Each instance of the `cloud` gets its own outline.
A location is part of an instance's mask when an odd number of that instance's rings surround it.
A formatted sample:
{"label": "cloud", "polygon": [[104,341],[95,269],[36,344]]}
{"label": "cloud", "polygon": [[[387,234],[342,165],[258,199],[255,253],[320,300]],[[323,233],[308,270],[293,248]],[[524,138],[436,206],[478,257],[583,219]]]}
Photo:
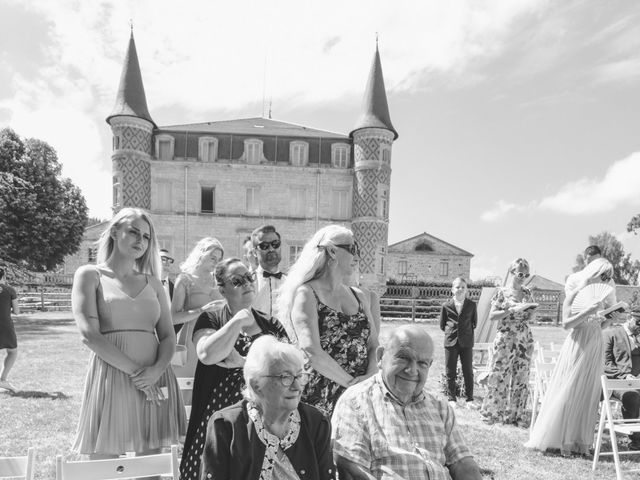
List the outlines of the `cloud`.
{"label": "cloud", "polygon": [[496,204],[494,207],[482,213],[480,217],[483,221],[489,222],[493,222],[499,220],[507,215],[512,212],[517,212],[522,211],[526,208],[524,206],[511,203],[505,201],[501,199],[496,202]]}
{"label": "cloud", "polygon": [[512,212],[533,211],[549,211],[566,215],[585,215],[609,212],[621,206],[640,207],[640,151],[624,159],[614,162],[607,170],[602,178],[582,178],[565,184],[554,194],[537,201],[526,204],[511,203],[501,199],[491,208],[481,214],[481,220],[488,222],[496,221],[505,217]]}

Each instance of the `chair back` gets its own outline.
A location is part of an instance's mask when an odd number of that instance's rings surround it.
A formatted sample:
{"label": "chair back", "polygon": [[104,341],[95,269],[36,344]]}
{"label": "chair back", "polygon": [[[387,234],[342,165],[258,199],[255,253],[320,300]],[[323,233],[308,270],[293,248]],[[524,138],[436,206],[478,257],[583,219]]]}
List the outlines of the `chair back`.
{"label": "chair back", "polygon": [[193,377],[177,377],[178,386],[182,394],[186,412],[187,420],[189,419],[191,410],[192,394],[194,379]]}
{"label": "chair back", "polygon": [[35,455],[35,448],[29,448],[26,456],[6,457],[0,457],[0,479],[8,478],[15,479],[33,480],[34,476],[33,467]]}
{"label": "chair back", "polygon": [[125,479],[141,477],[157,476],[161,475],[169,477],[175,480],[179,480],[177,446],[173,445],[169,453],[151,455],[100,460],[76,461],[72,462],[66,461],[59,455],[56,459],[56,480],[106,480]]}

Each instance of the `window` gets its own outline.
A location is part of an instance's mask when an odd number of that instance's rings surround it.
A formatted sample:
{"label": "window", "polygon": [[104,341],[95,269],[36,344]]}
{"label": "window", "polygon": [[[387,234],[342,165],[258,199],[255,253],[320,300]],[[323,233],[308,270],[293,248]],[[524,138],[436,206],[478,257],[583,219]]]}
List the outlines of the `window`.
{"label": "window", "polygon": [[385,261],[386,249],[384,246],[380,246],[377,248],[376,255],[377,273],[381,275],[385,275]]}
{"label": "window", "polygon": [[120,148],[120,141],[119,136],[115,135],[113,138],[113,150],[116,150]]}
{"label": "window", "polygon": [[244,141],[244,160],[248,163],[253,164],[257,164],[261,162],[263,158],[263,145],[262,141],[255,139],[250,139]]}
{"label": "window", "polygon": [[449,263],[447,262],[441,262],[439,266],[440,266],[440,275],[443,276],[448,276],[449,274]]}
{"label": "window", "polygon": [[168,250],[172,255],[174,251],[173,248],[173,238],[169,236],[159,236],[157,237],[158,249],[164,249]]}
{"label": "window", "polygon": [[155,209],[162,211],[172,211],[172,183],[168,182],[158,182],[156,186]]}
{"label": "window", "polygon": [[206,213],[215,213],[215,187],[201,187],[201,212]]}
{"label": "window", "polygon": [[296,217],[304,217],[306,212],[306,191],[305,187],[299,186],[290,188],[291,208],[290,215]]}
{"label": "window", "polygon": [[122,191],[120,177],[121,176],[117,175],[113,177],[113,184],[112,188],[113,204],[114,207],[119,206],[122,202]]}
{"label": "window", "polygon": [[332,144],[332,163],[334,167],[339,168],[348,168],[349,164],[349,154],[350,150],[349,145],[345,144]]}
{"label": "window", "polygon": [[378,216],[384,219],[388,219],[388,207],[389,203],[388,188],[383,187],[379,188],[379,201]]}
{"label": "window", "polygon": [[289,264],[290,266],[297,261],[302,251],[303,247],[302,245],[290,245],[289,250]]}
{"label": "window", "polygon": [[332,190],[332,207],[331,214],[332,218],[341,219],[347,219],[349,216],[349,209],[350,205],[349,196],[349,190]]}
{"label": "window", "polygon": [[391,160],[391,149],[387,146],[383,146],[382,149],[382,162],[385,163],[389,164]]}
{"label": "window", "polygon": [[88,263],[96,263],[97,259],[97,247],[89,247],[88,250]]}
{"label": "window", "polygon": [[245,213],[248,215],[260,215],[259,200],[259,187],[247,187],[246,192]]}
{"label": "window", "polygon": [[165,161],[173,160],[174,152],[174,147],[175,141],[173,137],[169,135],[161,135],[156,136],[156,154],[158,159]]}
{"label": "window", "polygon": [[217,160],[218,140],[213,137],[199,137],[199,160],[203,162],[214,162]]}
{"label": "window", "polygon": [[408,262],[405,260],[399,260],[398,263],[397,268],[398,266],[398,274],[401,275],[406,275],[408,271]]}
{"label": "window", "polygon": [[291,165],[298,166],[306,166],[308,159],[308,144],[305,142],[301,142],[297,141],[290,143],[290,161]]}

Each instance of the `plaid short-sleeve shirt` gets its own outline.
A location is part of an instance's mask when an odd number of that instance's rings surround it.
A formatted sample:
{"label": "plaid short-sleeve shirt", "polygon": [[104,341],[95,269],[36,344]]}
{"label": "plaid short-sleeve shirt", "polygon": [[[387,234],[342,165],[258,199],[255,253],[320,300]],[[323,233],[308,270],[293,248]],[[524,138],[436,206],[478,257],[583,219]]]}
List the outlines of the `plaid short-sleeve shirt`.
{"label": "plaid short-sleeve shirt", "polygon": [[447,466],[471,455],[459,430],[453,410],[444,399],[440,399],[426,392],[407,405],[401,404],[387,389],[379,373],[374,376],[346,390],[337,403],[332,418],[333,452],[368,469],[376,479],[388,480],[401,478],[407,480],[447,480],[451,478]]}

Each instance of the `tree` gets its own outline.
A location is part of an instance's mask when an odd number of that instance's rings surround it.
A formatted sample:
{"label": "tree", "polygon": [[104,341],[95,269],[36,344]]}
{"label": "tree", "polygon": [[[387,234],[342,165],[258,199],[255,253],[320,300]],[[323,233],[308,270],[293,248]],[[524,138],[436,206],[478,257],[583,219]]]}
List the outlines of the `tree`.
{"label": "tree", "polygon": [[[614,268],[614,274],[613,278],[616,284],[627,285],[633,285],[637,284],[638,276],[640,269],[640,261],[631,259],[631,253],[625,253],[623,244],[613,235],[607,231],[594,236],[589,236],[588,245],[598,245],[602,251],[602,256],[611,262]],[[581,254],[576,257],[576,264],[574,267],[574,272],[580,270],[584,267],[584,259]]]}
{"label": "tree", "polygon": [[0,130],[0,213],[0,257],[36,271],[52,270],[63,261],[64,257],[77,251],[87,222],[87,206],[79,188],[68,179],[60,176],[62,168],[54,149],[45,142],[37,139],[28,139],[24,141],[10,129]]}
{"label": "tree", "polygon": [[640,214],[636,214],[638,215],[633,216],[627,225],[627,230],[628,232],[632,232],[637,235],[638,231],[639,229],[640,231]]}

